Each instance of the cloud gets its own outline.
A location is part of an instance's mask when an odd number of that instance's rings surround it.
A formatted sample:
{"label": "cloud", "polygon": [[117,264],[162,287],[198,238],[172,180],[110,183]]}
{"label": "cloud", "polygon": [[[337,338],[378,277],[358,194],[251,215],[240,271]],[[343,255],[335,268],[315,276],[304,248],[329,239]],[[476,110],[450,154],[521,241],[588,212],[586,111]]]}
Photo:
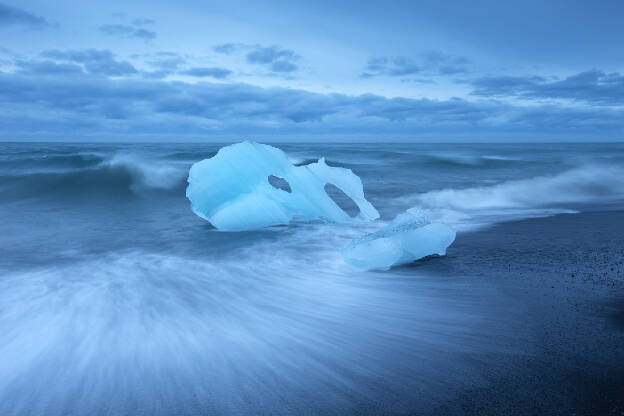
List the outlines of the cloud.
{"label": "cloud", "polygon": [[293,72],[299,68],[294,62],[300,58],[294,51],[287,49],[282,49],[276,46],[265,47],[257,46],[254,49],[247,53],[246,57],[247,63],[259,64],[268,66],[273,72]]}
{"label": "cloud", "polygon": [[59,63],[48,60],[43,61],[19,61],[14,64],[19,67],[21,72],[41,76],[75,75],[83,75],[84,73],[83,68],[79,65],[68,63]]}
{"label": "cloud", "polygon": [[470,62],[464,57],[454,57],[438,51],[431,50],[421,54],[422,64],[425,69],[430,71],[437,72],[442,75],[451,75],[466,72],[467,70],[467,66]]}
{"label": "cloud", "polygon": [[251,45],[236,43],[226,43],[213,47],[213,51],[220,54],[230,55],[242,52],[246,52],[245,56],[246,62],[255,65],[261,65],[273,73],[280,74],[285,74],[292,73],[298,70],[298,65],[295,63],[301,58],[294,51],[276,46],[271,46],[265,47],[258,45]]}
{"label": "cloud", "polygon": [[[624,127],[621,112],[604,107],[588,108],[571,108],[555,105],[517,106],[493,100],[486,101],[413,99],[401,97],[391,98],[370,94],[361,95],[325,94],[286,88],[264,88],[246,84],[201,82],[194,83],[147,80],[138,78],[115,79],[91,76],[77,77],[60,69],[56,75],[41,77],[36,70],[0,74],[0,138],[38,138],[55,137],[83,139],[91,137],[143,137],[169,139],[224,137],[285,137],[304,136],[310,139],[323,135],[332,137],[351,136],[385,139],[399,137],[412,139],[467,138],[474,140],[509,137],[570,139],[576,137],[587,139],[594,137],[620,138]],[[82,52],[64,55],[77,63],[91,60]]]}
{"label": "cloud", "polygon": [[45,19],[21,9],[2,4],[0,4],[0,26],[16,25],[20,25],[35,28],[40,28],[54,26]]}
{"label": "cloud", "polygon": [[100,31],[106,35],[118,37],[123,38],[138,38],[146,40],[151,40],[156,38],[156,32],[145,29],[139,27],[121,24],[108,24],[99,27]]}
{"label": "cloud", "polygon": [[361,75],[364,79],[379,76],[404,77],[417,74],[438,75],[452,75],[467,71],[466,66],[469,62],[465,58],[459,57],[453,57],[437,51],[428,51],[423,53],[416,59],[404,57],[375,57],[368,60],[366,68]]}
{"label": "cloud", "polygon": [[369,58],[365,72],[361,75],[366,78],[380,75],[397,76],[402,76],[415,74],[421,71],[420,67],[413,62],[405,58],[396,58],[390,59],[386,57]]}
{"label": "cloud", "polygon": [[153,54],[135,54],[130,56],[134,59],[143,59],[145,64],[153,68],[153,70],[147,70],[141,71],[141,75],[145,78],[154,79],[161,79],[178,72],[180,67],[186,64],[186,59],[174,52],[161,51]]}
{"label": "cloud", "polygon": [[293,63],[286,60],[277,60],[271,64],[271,70],[274,72],[293,72],[297,70],[298,69],[297,65],[293,64]]}
{"label": "cloud", "polygon": [[253,50],[247,54],[247,61],[251,63],[269,64],[274,62],[280,59],[294,59],[296,55],[292,50],[280,49],[274,45],[270,47],[257,47]]}
{"label": "cloud", "polygon": [[155,23],[156,22],[152,19],[146,18],[137,18],[132,21],[133,25],[138,26],[151,25]]}
{"label": "cloud", "polygon": [[156,69],[158,70],[146,71],[142,71],[141,74],[144,78],[151,79],[162,79],[174,73],[173,71],[164,69]]}
{"label": "cloud", "polygon": [[524,77],[516,76],[504,76],[482,77],[474,80],[470,83],[476,88],[472,93],[473,95],[492,96],[501,96],[517,95],[521,94],[529,88],[539,84],[540,83],[545,83],[547,79],[540,76],[528,76]]}
{"label": "cloud", "polygon": [[160,69],[173,71],[177,70],[180,66],[185,64],[187,60],[176,54],[165,54],[161,53],[157,54],[157,58],[146,62],[151,66],[156,67]]}
{"label": "cloud", "polygon": [[216,67],[195,67],[181,72],[181,74],[188,75],[196,77],[211,77],[217,79],[224,79],[231,75],[232,71],[224,68]]}
{"label": "cloud", "polygon": [[536,76],[516,77],[512,76],[482,77],[471,82],[474,87],[473,95],[493,97],[503,97],[508,96],[534,100],[553,99],[565,99],[597,105],[615,106],[624,105],[624,75],[617,73],[607,73],[597,70],[590,70],[573,75],[561,80]]}
{"label": "cloud", "polygon": [[214,47],[213,46],[213,51],[217,53],[229,55],[239,50],[242,46],[243,45],[231,43],[226,43],[224,44],[218,45]]}
{"label": "cloud", "polygon": [[138,72],[133,65],[126,61],[118,61],[110,51],[106,50],[101,50],[89,49],[87,50],[71,50],[67,51],[51,50],[42,52],[41,56],[59,61],[71,62],[83,65],[88,73],[97,75],[114,76],[121,76],[135,74]]}

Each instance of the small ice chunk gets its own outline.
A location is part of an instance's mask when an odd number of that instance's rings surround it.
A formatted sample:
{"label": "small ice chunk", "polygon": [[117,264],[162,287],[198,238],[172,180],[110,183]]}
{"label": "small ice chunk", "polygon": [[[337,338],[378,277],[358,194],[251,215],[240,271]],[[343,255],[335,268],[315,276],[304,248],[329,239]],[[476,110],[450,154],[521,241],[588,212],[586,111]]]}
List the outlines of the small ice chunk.
{"label": "small ice chunk", "polygon": [[[246,141],[221,148],[214,157],[195,163],[190,169],[186,194],[191,203],[191,210],[220,230],[239,231],[289,223],[293,216],[307,220],[322,219],[334,222],[344,222],[356,220],[373,220],[379,217],[377,210],[365,199],[361,179],[349,169],[328,166],[323,158],[303,166],[294,166],[282,150],[268,145]],[[343,211],[326,192],[324,188],[325,184],[333,184],[355,202],[360,212],[354,219]]]}
{"label": "small ice chunk", "polygon": [[430,222],[417,210],[411,209],[406,212],[398,215],[389,225],[375,232],[354,240],[342,250],[343,259],[349,264],[357,268],[365,270],[379,269],[386,270],[393,266],[409,263],[432,254],[445,255],[447,247],[455,240],[456,232],[450,227],[444,224]]}

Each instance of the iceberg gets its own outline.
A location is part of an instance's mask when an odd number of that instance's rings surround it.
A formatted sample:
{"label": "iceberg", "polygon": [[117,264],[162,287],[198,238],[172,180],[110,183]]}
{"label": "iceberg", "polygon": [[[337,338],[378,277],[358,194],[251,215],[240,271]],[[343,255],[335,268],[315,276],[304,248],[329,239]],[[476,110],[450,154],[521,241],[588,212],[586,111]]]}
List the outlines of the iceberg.
{"label": "iceberg", "polygon": [[[363,221],[373,220],[379,217],[379,213],[364,197],[362,180],[349,169],[328,166],[323,158],[303,166],[294,166],[283,151],[272,146],[246,141],[221,148],[215,156],[196,163],[190,168],[186,193],[194,213],[207,220],[217,229],[229,231],[238,231],[261,228],[267,226],[287,224],[295,217],[306,220],[321,219],[334,222]],[[324,189],[326,184],[333,184],[354,201],[360,212],[356,217],[351,217],[337,205]]]}
{"label": "iceberg", "polygon": [[387,270],[392,266],[409,263],[424,257],[435,254],[445,255],[447,247],[451,245],[455,239],[456,233],[452,228],[447,225],[439,223],[431,223],[416,209],[411,209],[399,215],[387,226],[377,231],[354,240],[342,250],[342,255],[345,262],[356,268],[364,270]]}

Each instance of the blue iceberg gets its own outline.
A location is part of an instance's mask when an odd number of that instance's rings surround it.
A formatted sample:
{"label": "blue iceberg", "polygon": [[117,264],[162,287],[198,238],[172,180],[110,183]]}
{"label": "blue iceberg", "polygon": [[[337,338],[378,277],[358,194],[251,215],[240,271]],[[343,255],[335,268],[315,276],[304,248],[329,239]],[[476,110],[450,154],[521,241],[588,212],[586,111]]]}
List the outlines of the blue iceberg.
{"label": "blue iceberg", "polygon": [[[362,180],[349,169],[328,166],[323,157],[315,163],[302,166],[294,166],[282,150],[268,145],[246,141],[221,148],[214,157],[195,163],[190,169],[186,194],[191,203],[193,212],[220,230],[239,231],[289,223],[295,217],[306,220],[319,219],[335,222],[345,222],[357,220],[373,220],[379,217],[379,213],[364,197]],[[340,189],[355,202],[360,211],[353,219],[330,198],[324,188],[326,184],[332,184]]]}
{"label": "blue iceberg", "polygon": [[387,226],[375,232],[354,240],[343,249],[342,253],[344,261],[357,268],[364,270],[386,270],[393,266],[409,263],[432,254],[445,255],[447,247],[455,240],[456,233],[451,227],[440,223],[430,223],[417,209],[411,209],[399,215]]}

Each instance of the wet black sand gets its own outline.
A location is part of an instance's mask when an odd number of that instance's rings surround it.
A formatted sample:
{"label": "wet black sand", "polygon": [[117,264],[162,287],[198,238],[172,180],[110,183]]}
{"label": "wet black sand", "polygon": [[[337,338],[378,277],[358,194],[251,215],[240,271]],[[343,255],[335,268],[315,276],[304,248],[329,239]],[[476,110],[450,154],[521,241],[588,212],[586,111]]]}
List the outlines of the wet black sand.
{"label": "wet black sand", "polygon": [[485,281],[495,284],[506,301],[520,305],[517,322],[509,322],[518,344],[525,346],[526,354],[477,356],[471,357],[485,383],[473,388],[468,382],[452,393],[453,398],[426,412],[431,414],[506,415],[511,414],[624,415],[624,211],[571,214],[499,224],[488,229],[459,235],[445,258],[425,260],[403,269],[408,274],[413,268],[442,276],[456,275],[478,283]]}

